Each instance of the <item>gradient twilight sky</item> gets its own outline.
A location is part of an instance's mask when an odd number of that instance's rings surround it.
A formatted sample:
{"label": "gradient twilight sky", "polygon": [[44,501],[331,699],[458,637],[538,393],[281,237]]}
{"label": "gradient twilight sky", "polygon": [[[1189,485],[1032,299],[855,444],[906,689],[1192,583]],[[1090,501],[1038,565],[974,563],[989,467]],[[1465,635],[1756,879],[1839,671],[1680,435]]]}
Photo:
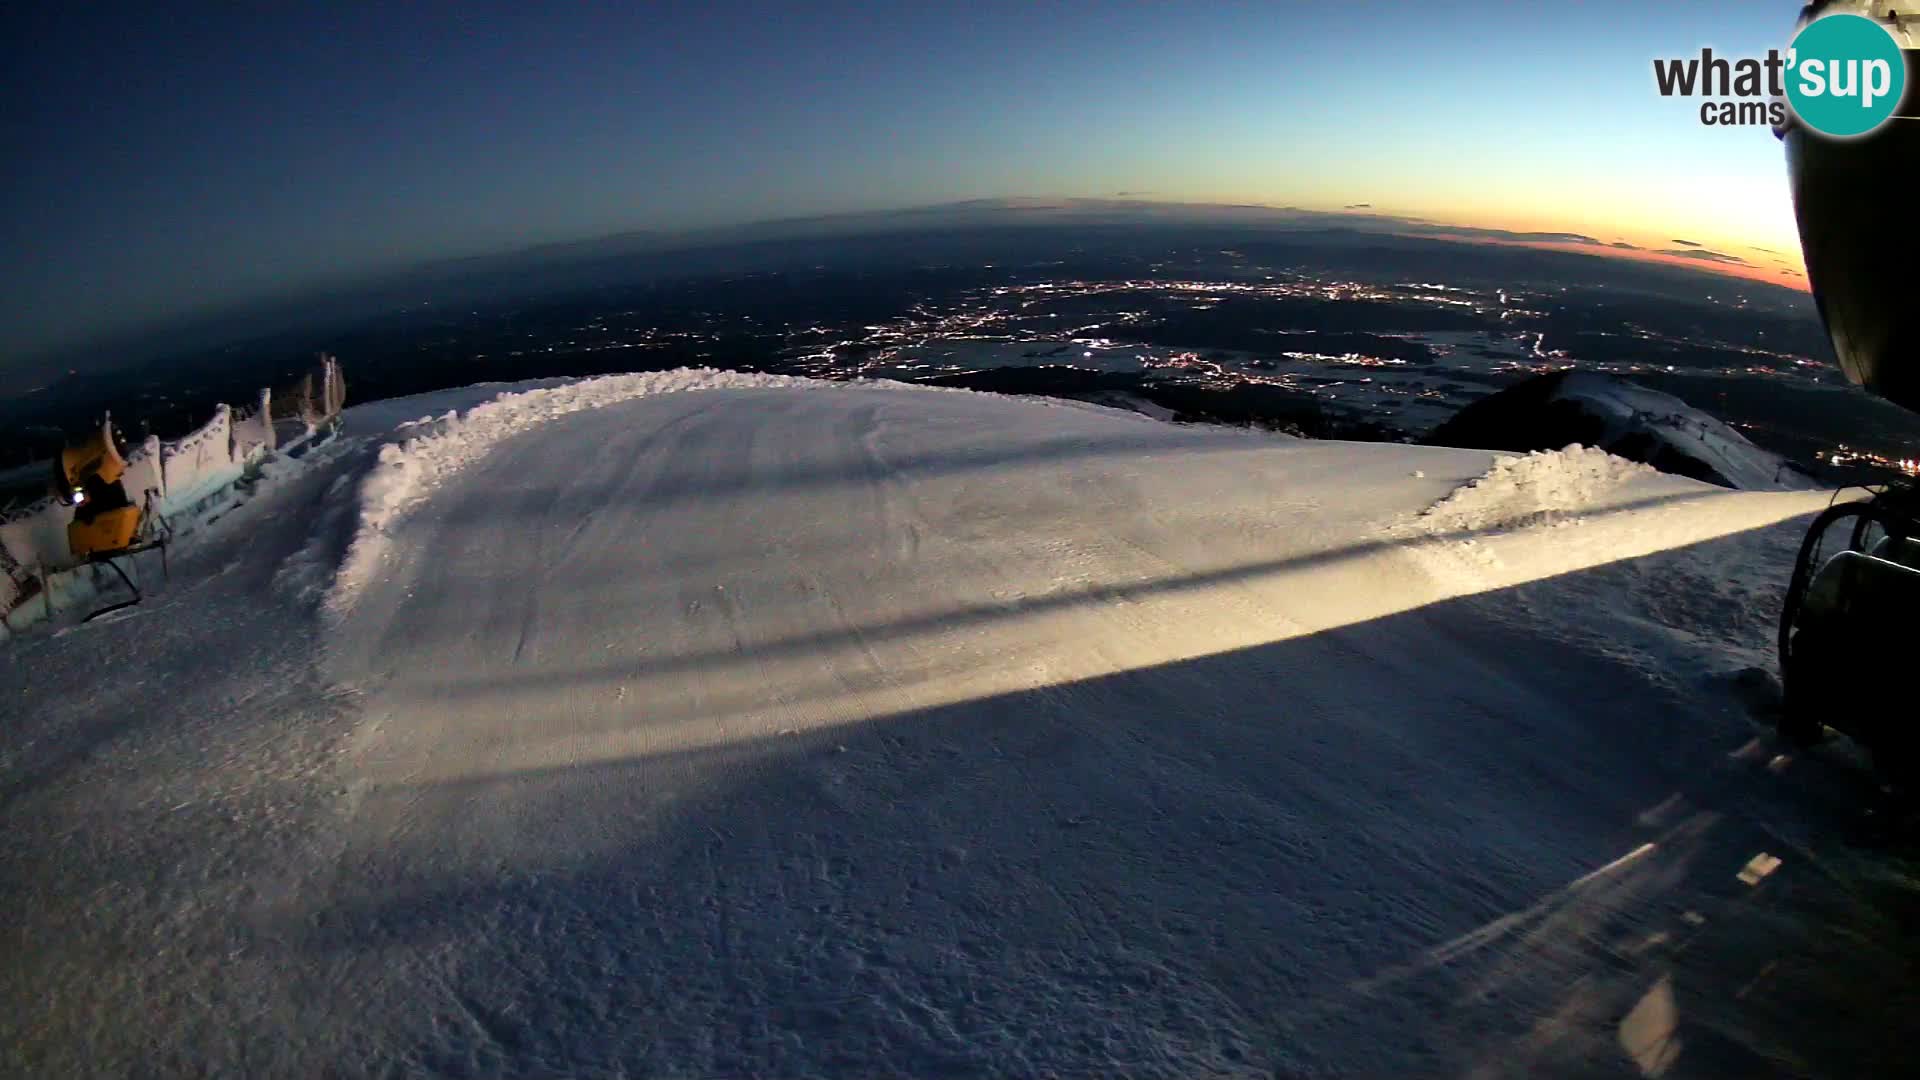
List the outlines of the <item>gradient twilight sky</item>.
{"label": "gradient twilight sky", "polygon": [[1769,266],[1801,267],[1780,148],[1767,129],[1703,127],[1694,102],[1657,96],[1650,64],[1656,56],[1757,55],[1789,38],[1798,3],[1616,0],[1600,3],[1174,3],[574,4],[251,5],[29,3],[0,12],[6,156],[0,217],[0,361],[152,320],[420,261],[638,229],[674,229],[825,212],[907,207],[975,197],[1138,194],[1158,200],[1255,202],[1333,210],[1347,204],[1479,226],[1580,232],[1657,247],[1688,239]]}

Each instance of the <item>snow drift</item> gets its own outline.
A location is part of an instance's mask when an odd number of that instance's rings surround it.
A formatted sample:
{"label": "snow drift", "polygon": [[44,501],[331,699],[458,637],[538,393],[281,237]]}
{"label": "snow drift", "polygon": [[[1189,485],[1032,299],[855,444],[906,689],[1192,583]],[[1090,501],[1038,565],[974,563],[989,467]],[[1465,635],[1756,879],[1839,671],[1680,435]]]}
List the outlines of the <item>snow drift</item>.
{"label": "snow drift", "polygon": [[554,385],[505,393],[462,414],[456,410],[403,423],[396,429],[399,438],[380,447],[377,464],[359,484],[359,529],[327,604],[336,611],[345,609],[385,555],[390,526],[450,476],[482,457],[497,443],[537,425],[572,413],[641,397],[707,389],[820,385],[786,376],[706,370],[683,370],[560,382]]}

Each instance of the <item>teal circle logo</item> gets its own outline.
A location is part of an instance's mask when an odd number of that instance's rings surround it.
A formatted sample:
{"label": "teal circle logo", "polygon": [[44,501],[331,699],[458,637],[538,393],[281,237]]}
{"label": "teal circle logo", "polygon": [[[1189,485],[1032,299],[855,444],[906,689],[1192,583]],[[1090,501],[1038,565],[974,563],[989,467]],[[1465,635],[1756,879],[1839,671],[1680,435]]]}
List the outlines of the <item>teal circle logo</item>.
{"label": "teal circle logo", "polygon": [[1853,137],[1873,131],[1893,114],[1904,97],[1906,69],[1899,43],[1883,25],[1869,18],[1852,14],[1834,14],[1810,22],[1797,33],[1788,52],[1786,97],[1799,121],[1817,132],[1836,137]]}

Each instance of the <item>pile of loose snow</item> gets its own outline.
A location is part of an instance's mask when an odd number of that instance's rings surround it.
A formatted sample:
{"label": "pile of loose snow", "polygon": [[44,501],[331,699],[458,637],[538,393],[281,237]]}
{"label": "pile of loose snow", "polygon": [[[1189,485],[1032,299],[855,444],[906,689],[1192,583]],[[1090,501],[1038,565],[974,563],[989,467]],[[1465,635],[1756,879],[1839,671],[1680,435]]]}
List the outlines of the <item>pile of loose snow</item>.
{"label": "pile of loose snow", "polygon": [[1538,451],[1522,456],[1501,457],[1486,474],[1451,493],[1424,512],[1426,523],[1437,531],[1493,530],[1517,528],[1562,520],[1602,508],[1631,482],[1661,475],[1651,467],[1610,455],[1606,451],[1574,444],[1558,451]]}
{"label": "pile of loose snow", "polygon": [[[1501,608],[1545,633],[1549,623],[1578,626],[1583,640],[1622,635],[1623,626],[1642,623],[1641,609],[1671,610],[1682,597],[1693,606],[1676,623],[1680,638],[1661,630],[1662,644],[1636,657],[1636,665],[1671,669],[1677,656],[1706,660],[1714,669],[1767,663],[1765,636],[1752,633],[1754,611],[1776,611],[1792,554],[1777,546],[1792,530],[1730,546],[1716,540],[1821,509],[1830,496],[1818,491],[1733,491],[1669,474],[1591,447],[1571,446],[1561,450],[1497,457],[1483,475],[1462,484],[1395,531],[1429,573],[1455,595],[1478,594],[1557,578],[1553,588],[1512,594]],[[1637,569],[1594,573],[1614,563]],[[1716,643],[1703,653],[1705,638]]]}

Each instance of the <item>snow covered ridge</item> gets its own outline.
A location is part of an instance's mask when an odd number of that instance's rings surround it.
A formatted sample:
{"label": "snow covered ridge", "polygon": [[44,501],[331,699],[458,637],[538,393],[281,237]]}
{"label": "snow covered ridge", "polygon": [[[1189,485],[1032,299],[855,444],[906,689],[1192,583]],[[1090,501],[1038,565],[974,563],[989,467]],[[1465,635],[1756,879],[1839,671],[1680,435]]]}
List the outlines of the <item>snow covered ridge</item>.
{"label": "snow covered ridge", "polygon": [[956,390],[879,380],[826,381],[792,376],[690,368],[600,377],[505,394],[460,413],[456,411],[402,425],[405,435],[381,448],[377,462],[358,487],[359,526],[324,603],[325,610],[337,616],[350,609],[360,590],[378,575],[389,550],[390,529],[445,480],[481,458],[498,442],[559,417],[642,397],[721,389],[761,389],[832,390],[856,387],[917,392],[964,393]]}
{"label": "snow covered ridge", "polygon": [[335,615],[349,610],[357,594],[377,574],[389,551],[389,530],[445,480],[482,457],[499,441],[555,418],[633,398],[722,387],[776,387],[800,381],[787,377],[700,370],[611,376],[498,396],[461,414],[456,410],[401,425],[395,440],[381,447],[377,461],[357,487],[359,524],[324,604]]}
{"label": "snow covered ridge", "polygon": [[1604,424],[1604,433],[1596,442],[1610,449],[1633,450],[1632,456],[1673,472],[1743,490],[1810,489],[1818,485],[1777,456],[1756,446],[1733,427],[1669,394],[1649,389],[1624,379],[1576,371],[1565,376],[1554,399],[1581,404]]}
{"label": "snow covered ridge", "polygon": [[1424,438],[1429,445],[1465,446],[1512,452],[1549,450],[1575,443],[1600,447],[1618,456],[1649,464],[1665,472],[1743,491],[1806,490],[1819,485],[1786,460],[1750,442],[1735,428],[1671,395],[1644,387],[1619,376],[1592,372],[1560,371],[1527,379],[1467,406]]}

